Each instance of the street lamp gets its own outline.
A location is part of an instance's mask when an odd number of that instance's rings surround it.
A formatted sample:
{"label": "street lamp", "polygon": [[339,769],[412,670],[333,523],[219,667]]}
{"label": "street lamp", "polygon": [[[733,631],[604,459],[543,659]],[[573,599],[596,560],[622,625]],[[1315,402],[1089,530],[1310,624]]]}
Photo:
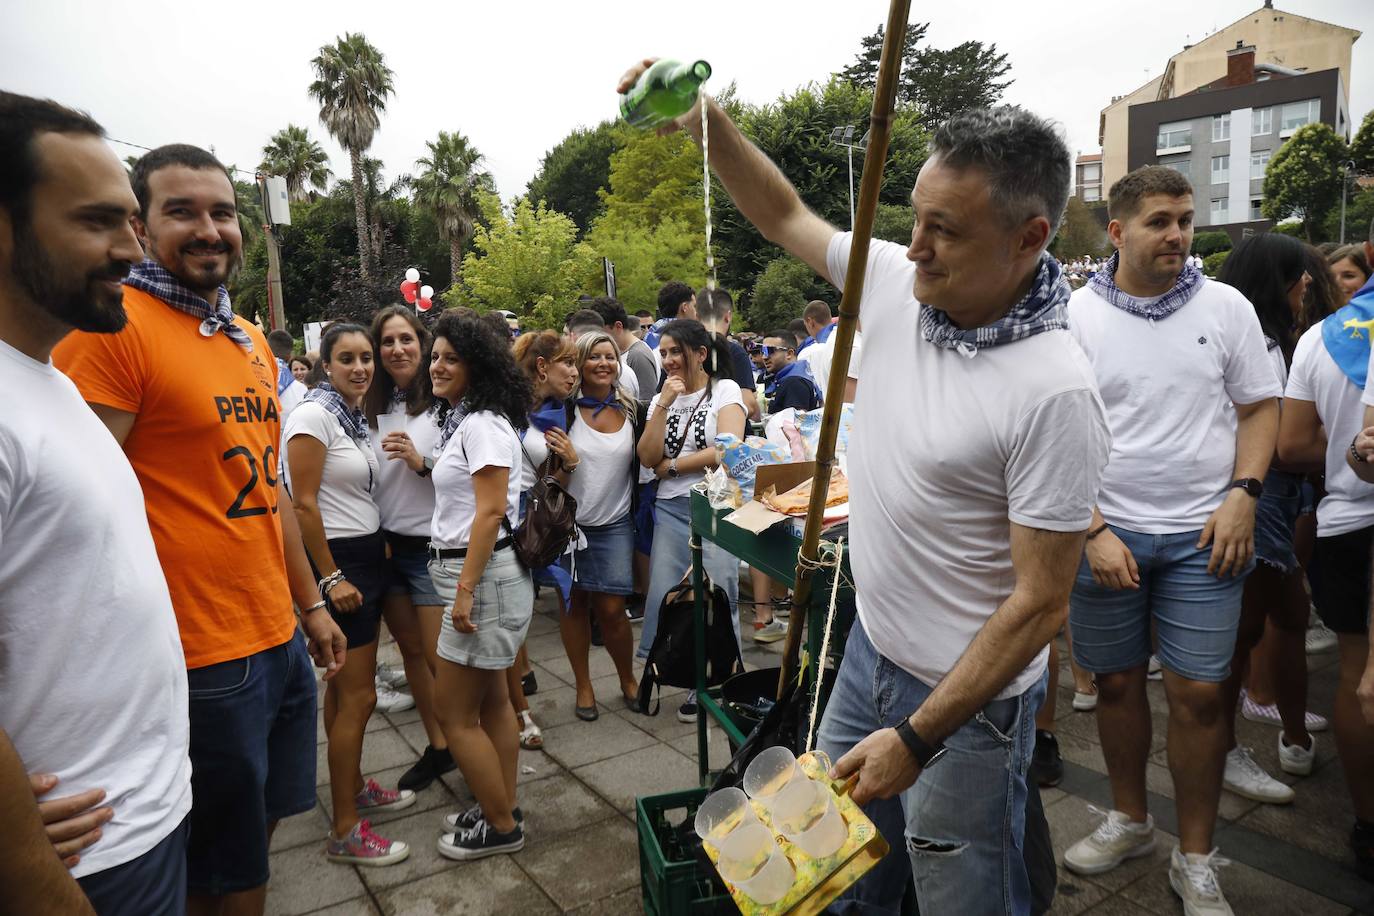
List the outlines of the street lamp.
{"label": "street lamp", "polygon": [[1347,160],[1341,164],[1342,178],[1342,191],[1341,206],[1340,229],[1340,244],[1345,245],[1346,211],[1346,203],[1349,180],[1349,172],[1354,168],[1355,164],[1353,160]]}
{"label": "street lamp", "polygon": [[870,133],[866,131],[858,141],[854,142],[853,138],[855,129],[853,125],[848,125],[833,128],[830,137],[830,142],[834,145],[847,148],[849,175],[849,205],[851,221],[851,231],[853,231],[855,215],[854,210],[854,192],[853,153],[856,148],[863,152],[868,145]]}

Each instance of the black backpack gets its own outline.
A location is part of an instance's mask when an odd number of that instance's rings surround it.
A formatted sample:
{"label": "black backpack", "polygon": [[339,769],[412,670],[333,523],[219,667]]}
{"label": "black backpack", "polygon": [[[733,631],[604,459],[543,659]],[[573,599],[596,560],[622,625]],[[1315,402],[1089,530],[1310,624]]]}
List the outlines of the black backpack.
{"label": "black backpack", "polygon": [[[689,576],[665,595],[659,610],[657,633],[641,678],[637,700],[638,712],[647,715],[657,715],[661,703],[652,697],[655,685],[694,688],[696,683],[696,650],[694,620],[694,595]],[[706,683],[708,687],[718,686],[731,676],[744,670],[744,664],[734,630],[729,600],[724,590],[704,579],[710,595],[705,629]]]}
{"label": "black backpack", "polygon": [[[527,494],[525,515],[518,527],[512,529],[503,515],[503,523],[513,539],[513,547],[522,564],[529,570],[542,569],[556,562],[567,550],[569,544],[577,537],[576,515],[577,501],[553,475],[561,466],[561,459],[551,452],[536,470],[535,481]],[[521,442],[522,452],[530,459]]]}

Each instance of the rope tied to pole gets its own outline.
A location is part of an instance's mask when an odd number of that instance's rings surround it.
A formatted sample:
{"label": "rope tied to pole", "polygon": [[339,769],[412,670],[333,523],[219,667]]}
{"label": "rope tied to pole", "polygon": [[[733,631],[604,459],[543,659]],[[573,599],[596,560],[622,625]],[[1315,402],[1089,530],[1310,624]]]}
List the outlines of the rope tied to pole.
{"label": "rope tied to pole", "polygon": [[809,566],[814,570],[833,567],[835,571],[832,580],[832,587],[823,631],[808,725],[808,731],[805,749],[808,753],[813,749],[822,687],[829,654],[833,624],[837,609],[840,583],[843,576],[841,567],[844,549],[844,538],[841,537],[832,545],[827,542],[821,546],[821,551],[814,563]]}

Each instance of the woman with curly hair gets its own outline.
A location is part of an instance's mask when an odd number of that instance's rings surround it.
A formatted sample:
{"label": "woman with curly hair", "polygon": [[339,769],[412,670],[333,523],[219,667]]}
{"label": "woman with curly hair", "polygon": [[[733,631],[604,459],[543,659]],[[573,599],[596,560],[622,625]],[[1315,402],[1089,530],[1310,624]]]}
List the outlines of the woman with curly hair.
{"label": "woman with curly hair", "polygon": [[435,396],[448,404],[433,470],[435,509],[431,524],[429,572],[445,610],[438,639],[434,694],[436,715],[453,757],[477,803],[469,809],[447,816],[437,851],[448,859],[468,860],[517,851],[524,847],[523,818],[515,802],[519,739],[506,678],[528,631],[534,606],[531,576],[516,557],[511,533],[519,508],[521,447],[517,431],[527,427],[532,393],[528,382],[513,360],[508,343],[478,320],[444,315],[435,325],[429,372]]}

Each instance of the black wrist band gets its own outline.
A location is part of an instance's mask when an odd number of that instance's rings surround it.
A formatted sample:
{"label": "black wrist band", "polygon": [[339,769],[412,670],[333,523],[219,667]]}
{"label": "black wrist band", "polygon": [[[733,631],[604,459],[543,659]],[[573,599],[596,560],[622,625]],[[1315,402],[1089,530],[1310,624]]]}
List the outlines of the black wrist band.
{"label": "black wrist band", "polygon": [[932,746],[919,736],[911,726],[909,719],[904,719],[894,728],[897,734],[920,767],[924,769],[931,765],[943,755],[946,749],[943,745]]}
{"label": "black wrist band", "polygon": [[1108,529],[1109,525],[1106,522],[1099,527],[1088,532],[1086,539],[1090,541]]}

